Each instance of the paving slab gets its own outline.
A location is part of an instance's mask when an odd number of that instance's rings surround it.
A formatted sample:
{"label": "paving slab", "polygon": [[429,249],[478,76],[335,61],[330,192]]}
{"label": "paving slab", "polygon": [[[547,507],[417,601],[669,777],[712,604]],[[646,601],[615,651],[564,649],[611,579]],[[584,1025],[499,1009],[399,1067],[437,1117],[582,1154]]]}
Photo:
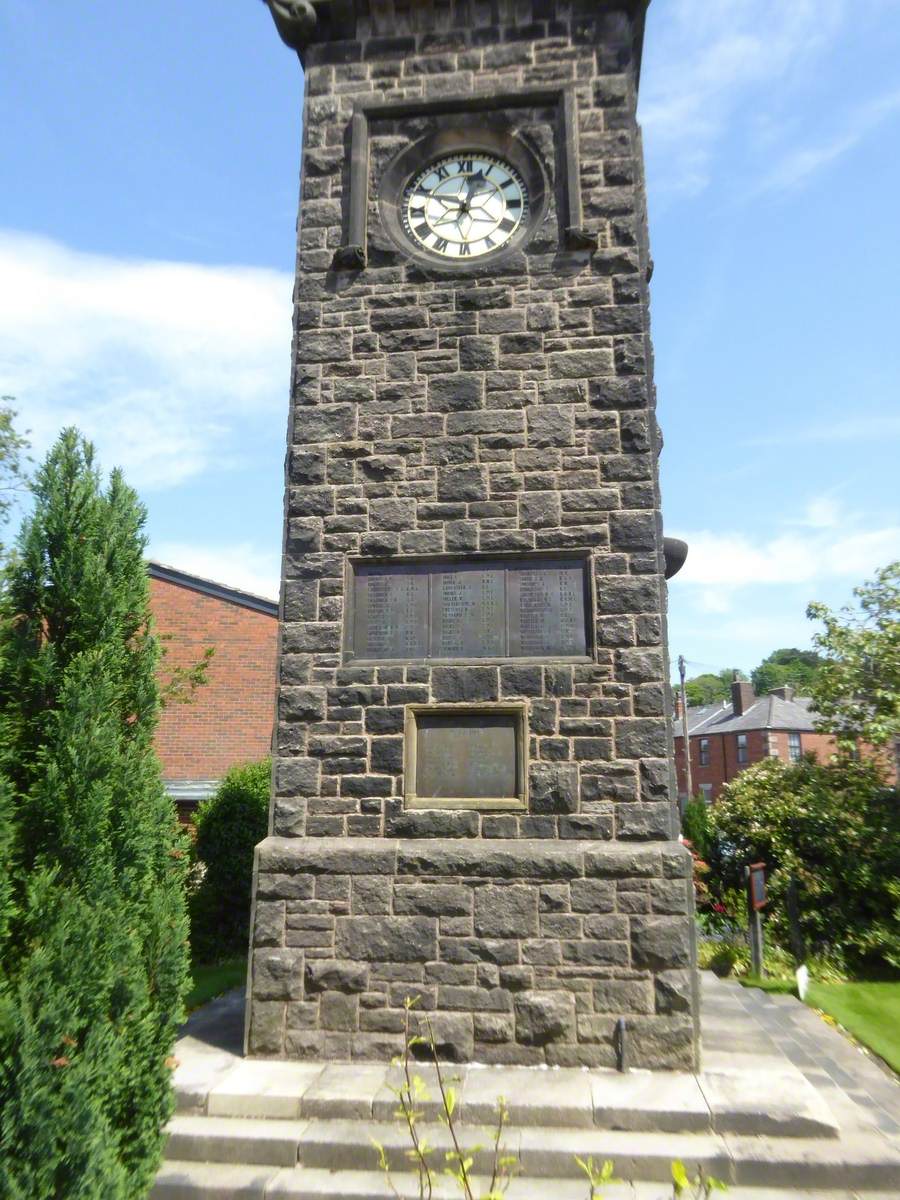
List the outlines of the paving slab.
{"label": "paving slab", "polygon": [[266,1197],[266,1189],[277,1173],[277,1168],[247,1165],[198,1163],[171,1161],[163,1164],[150,1193],[151,1200],[255,1200]]}
{"label": "paving slab", "polygon": [[[425,1120],[435,1120],[443,1110],[436,1068],[432,1065],[416,1062],[409,1065],[410,1078],[419,1077],[423,1082],[426,1090],[416,1099],[416,1107],[423,1115]],[[390,1067],[387,1071],[384,1084],[375,1095],[372,1106],[372,1114],[375,1120],[393,1120],[399,1101],[396,1090],[405,1084],[405,1076],[402,1067]],[[440,1069],[445,1087],[453,1087],[459,1096],[464,1089],[469,1068],[465,1065],[442,1063]]]}
{"label": "paving slab", "polygon": [[774,1135],[781,1137],[812,1137],[835,1138],[839,1136],[838,1124],[825,1101],[799,1070],[751,1070],[744,1068],[737,1070],[706,1071],[700,1074],[697,1081],[712,1117],[712,1128],[719,1133]]}
{"label": "paving slab", "polygon": [[176,1114],[167,1125],[166,1157],[173,1160],[292,1167],[298,1162],[298,1148],[306,1123],[301,1121],[222,1118]]}
{"label": "paving slab", "polygon": [[247,1059],[240,1062],[210,1089],[207,1106],[209,1116],[276,1118],[299,1118],[302,1096],[322,1073],[325,1064],[312,1064],[274,1060]]}
{"label": "paving slab", "polygon": [[390,1070],[386,1065],[360,1064],[332,1064],[327,1066],[304,1093],[301,1099],[301,1116],[320,1118],[372,1117],[375,1098],[384,1094]]}
{"label": "paving slab", "polygon": [[900,1197],[900,1149],[876,1133],[858,1134],[835,1141],[824,1139],[776,1139],[725,1136],[724,1140],[732,1160],[732,1177],[736,1183],[751,1186],[845,1188],[893,1190]]}
{"label": "paving slab", "polygon": [[619,1074],[591,1072],[591,1082],[594,1125],[613,1130],[676,1132],[697,1132],[710,1130],[712,1126],[710,1110],[696,1076],[687,1073],[647,1072],[633,1072]]}
{"label": "paving slab", "polygon": [[230,1053],[214,1050],[189,1038],[183,1038],[177,1043],[175,1056],[177,1063],[173,1076],[173,1084],[178,1110],[205,1111],[209,1091],[223,1080],[227,1074],[242,1061]]}
{"label": "paving slab", "polygon": [[510,1126],[540,1125],[545,1126],[594,1127],[591,1073],[573,1069],[541,1069],[509,1067],[501,1068],[470,1069],[461,1095],[460,1119],[468,1123],[483,1123],[492,1127],[496,1125],[499,1099],[503,1097],[508,1110]]}
{"label": "paving slab", "polygon": [[[351,1200],[419,1200],[420,1192],[415,1179],[408,1175],[394,1175],[394,1190],[379,1172],[327,1171],[307,1169],[281,1172],[267,1185],[266,1200],[318,1200],[322,1198]],[[803,1191],[766,1188],[729,1187],[726,1200],[898,1200],[895,1192],[866,1192],[863,1199],[856,1190]],[[548,1179],[532,1180],[517,1178],[508,1193],[513,1200],[586,1200],[586,1186],[584,1180],[566,1179]],[[612,1182],[603,1187],[603,1200],[672,1200],[671,1186],[666,1183],[645,1182],[641,1183]],[[434,1189],[434,1200],[458,1200],[459,1193],[452,1181],[438,1179]],[[488,1190],[489,1178],[478,1176],[473,1179],[475,1194],[482,1195]]]}

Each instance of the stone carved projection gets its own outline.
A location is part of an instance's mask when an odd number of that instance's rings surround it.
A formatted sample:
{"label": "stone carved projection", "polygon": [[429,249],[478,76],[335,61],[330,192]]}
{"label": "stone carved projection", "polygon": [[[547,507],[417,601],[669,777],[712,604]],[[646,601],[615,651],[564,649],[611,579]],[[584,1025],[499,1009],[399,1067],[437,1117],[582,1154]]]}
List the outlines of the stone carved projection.
{"label": "stone carved projection", "polygon": [[375,564],[355,563],[352,573],[352,618],[348,621],[346,661],[536,658],[543,659],[588,658],[590,597],[586,558],[558,559],[482,560],[451,562]]}

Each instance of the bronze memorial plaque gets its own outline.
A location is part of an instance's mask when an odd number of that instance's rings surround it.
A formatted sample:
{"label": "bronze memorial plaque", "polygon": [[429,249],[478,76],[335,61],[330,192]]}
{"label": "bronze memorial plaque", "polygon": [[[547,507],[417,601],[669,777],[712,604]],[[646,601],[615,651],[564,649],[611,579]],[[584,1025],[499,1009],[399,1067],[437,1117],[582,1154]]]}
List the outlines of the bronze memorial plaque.
{"label": "bronze memorial plaque", "polygon": [[508,712],[494,714],[483,712],[421,712],[416,716],[414,780],[410,781],[410,800],[414,805],[423,806],[444,801],[494,801],[497,806],[517,806],[521,799],[521,713]]}
{"label": "bronze memorial plaque", "polygon": [[382,566],[376,569],[363,568],[354,575],[354,645],[361,648],[357,656],[373,659],[414,659],[427,657],[428,645],[429,581],[427,575],[397,566]]}
{"label": "bronze memorial plaque", "polygon": [[495,658],[586,658],[591,654],[586,616],[590,610],[587,557],[563,558],[472,559],[459,562],[357,563],[353,565],[345,649],[347,660],[441,660]]}

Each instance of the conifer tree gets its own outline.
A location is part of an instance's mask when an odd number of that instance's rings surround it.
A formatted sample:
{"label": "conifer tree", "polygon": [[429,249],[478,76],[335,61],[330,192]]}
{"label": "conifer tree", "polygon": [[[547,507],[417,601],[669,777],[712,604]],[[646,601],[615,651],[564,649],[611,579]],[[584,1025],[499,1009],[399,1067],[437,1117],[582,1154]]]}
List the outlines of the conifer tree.
{"label": "conifer tree", "polygon": [[0,968],[0,1193],[13,1200],[135,1199],[149,1190],[161,1151],[161,1129],[172,1108],[169,1057],[182,1007],[188,967],[184,882],[187,859],[171,803],[163,791],[152,742],[159,702],[155,674],[159,651],[149,620],[143,508],[117,471],[104,489],[91,446],[71,429],[65,431],[34,478],[34,513],[23,526],[0,600]]}

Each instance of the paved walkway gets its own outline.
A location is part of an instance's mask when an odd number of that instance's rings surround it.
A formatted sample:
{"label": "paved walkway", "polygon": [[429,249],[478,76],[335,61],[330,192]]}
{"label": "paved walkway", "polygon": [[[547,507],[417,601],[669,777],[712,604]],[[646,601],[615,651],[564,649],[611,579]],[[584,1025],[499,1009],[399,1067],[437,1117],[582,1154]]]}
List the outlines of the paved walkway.
{"label": "paved walkway", "polygon": [[861,1123],[873,1125],[888,1136],[900,1135],[900,1080],[812,1009],[789,995],[770,994],[701,972],[702,992],[701,1018],[704,1069],[738,1065],[742,1059],[757,1066],[776,1065],[787,1057],[822,1095],[840,1123],[859,1121],[860,1113],[848,1108],[848,1101],[866,1115]]}

